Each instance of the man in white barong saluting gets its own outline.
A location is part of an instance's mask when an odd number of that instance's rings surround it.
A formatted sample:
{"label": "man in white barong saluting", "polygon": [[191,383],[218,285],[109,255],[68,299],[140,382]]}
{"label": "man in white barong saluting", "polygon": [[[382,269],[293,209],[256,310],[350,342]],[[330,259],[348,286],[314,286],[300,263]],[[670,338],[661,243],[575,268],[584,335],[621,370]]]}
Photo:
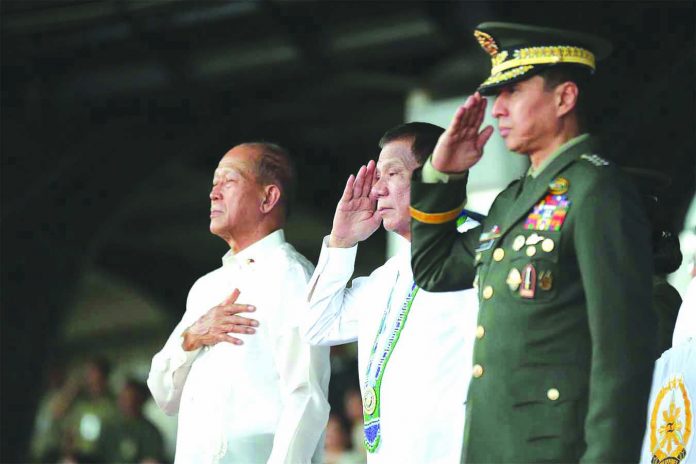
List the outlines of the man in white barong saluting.
{"label": "man in white barong saluting", "polygon": [[[378,163],[371,161],[348,179],[335,213],[331,234],[324,238],[318,264],[308,287],[308,305],[300,326],[303,335],[312,345],[335,345],[358,341],[359,376],[363,398],[365,446],[369,463],[459,463],[464,420],[464,402],[469,379],[462,367],[470,363],[478,304],[475,290],[446,293],[429,293],[415,286],[410,265],[410,179],[412,171],[421,165],[432,151],[443,129],[431,124],[415,122],[401,125],[390,130],[381,138]],[[380,227],[397,234],[401,242],[398,253],[368,276],[354,279],[350,288],[345,287],[353,273],[358,243],[368,238]]]}

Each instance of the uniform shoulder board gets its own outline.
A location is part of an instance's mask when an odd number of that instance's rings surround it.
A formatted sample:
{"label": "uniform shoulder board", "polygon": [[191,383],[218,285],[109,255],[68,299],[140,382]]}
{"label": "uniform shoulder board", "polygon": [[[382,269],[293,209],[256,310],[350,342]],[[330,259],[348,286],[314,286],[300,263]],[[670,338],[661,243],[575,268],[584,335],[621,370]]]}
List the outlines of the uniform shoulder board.
{"label": "uniform shoulder board", "polygon": [[596,154],[589,155],[587,154],[583,154],[580,158],[585,160],[598,167],[608,166],[610,163],[609,161]]}

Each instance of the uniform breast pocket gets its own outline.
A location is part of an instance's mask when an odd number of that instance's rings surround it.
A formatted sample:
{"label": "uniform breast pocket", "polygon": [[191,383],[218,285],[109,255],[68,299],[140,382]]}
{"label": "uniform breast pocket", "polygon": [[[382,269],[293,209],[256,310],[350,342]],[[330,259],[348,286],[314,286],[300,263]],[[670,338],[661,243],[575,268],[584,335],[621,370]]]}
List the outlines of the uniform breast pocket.
{"label": "uniform breast pocket", "polygon": [[523,302],[535,303],[553,300],[556,296],[556,282],[558,277],[559,247],[560,234],[556,232],[543,232],[543,235],[534,233],[529,236],[520,236],[519,242],[524,244],[520,246],[513,245],[514,253],[510,262],[510,267],[506,279],[506,283],[515,298]]}
{"label": "uniform breast pocket", "polygon": [[576,462],[583,445],[584,406],[587,400],[587,375],[583,371],[562,366],[544,366],[542,367],[527,367],[519,369],[513,374],[511,383],[512,417],[517,428],[521,433],[521,449],[525,457],[524,462],[533,461]]}

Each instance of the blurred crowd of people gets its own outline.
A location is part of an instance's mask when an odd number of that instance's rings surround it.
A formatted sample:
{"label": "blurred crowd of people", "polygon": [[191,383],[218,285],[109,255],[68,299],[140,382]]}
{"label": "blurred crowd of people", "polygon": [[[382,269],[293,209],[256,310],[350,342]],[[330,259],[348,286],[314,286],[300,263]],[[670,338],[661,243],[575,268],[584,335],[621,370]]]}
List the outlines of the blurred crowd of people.
{"label": "blurred crowd of people", "polygon": [[53,367],[49,375],[47,390],[38,407],[31,451],[33,460],[39,462],[87,463],[98,462],[120,462],[157,463],[164,462],[164,448],[162,434],[154,424],[144,416],[143,407],[150,396],[146,385],[141,381],[130,378],[126,379],[116,395],[112,392],[109,381],[111,366],[105,358],[92,358],[67,378],[62,367]]}
{"label": "blurred crowd of people", "polygon": [[[61,365],[53,366],[48,374],[46,390],[37,410],[31,453],[33,462],[89,463],[105,462],[154,464],[170,462],[172,457],[164,444],[168,430],[161,429],[148,417],[146,403],[152,399],[144,382],[130,377],[123,381],[115,394],[112,388],[111,373],[112,367],[109,361],[99,356],[88,360],[69,375]],[[325,464],[357,464],[367,462],[363,445],[362,401],[357,379],[357,364],[355,352],[348,346],[340,346],[331,351],[332,377],[330,392],[331,413],[325,433]]]}

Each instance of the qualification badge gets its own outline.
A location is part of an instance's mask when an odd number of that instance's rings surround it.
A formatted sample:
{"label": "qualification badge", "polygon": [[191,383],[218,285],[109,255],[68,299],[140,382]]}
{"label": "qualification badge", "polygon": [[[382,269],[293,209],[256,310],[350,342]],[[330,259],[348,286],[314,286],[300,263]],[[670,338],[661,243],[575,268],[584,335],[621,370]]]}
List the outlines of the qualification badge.
{"label": "qualification badge", "polygon": [[553,276],[551,271],[541,271],[539,274],[539,286],[541,290],[548,291],[552,289],[553,283]]}
{"label": "qualification badge", "polygon": [[534,298],[536,286],[536,270],[531,263],[525,266],[522,273],[522,279],[521,286],[519,292],[521,297],[526,298]]}
{"label": "qualification badge", "polygon": [[522,281],[522,277],[518,269],[513,267],[509,272],[507,277],[506,282],[512,292],[517,291]]}

